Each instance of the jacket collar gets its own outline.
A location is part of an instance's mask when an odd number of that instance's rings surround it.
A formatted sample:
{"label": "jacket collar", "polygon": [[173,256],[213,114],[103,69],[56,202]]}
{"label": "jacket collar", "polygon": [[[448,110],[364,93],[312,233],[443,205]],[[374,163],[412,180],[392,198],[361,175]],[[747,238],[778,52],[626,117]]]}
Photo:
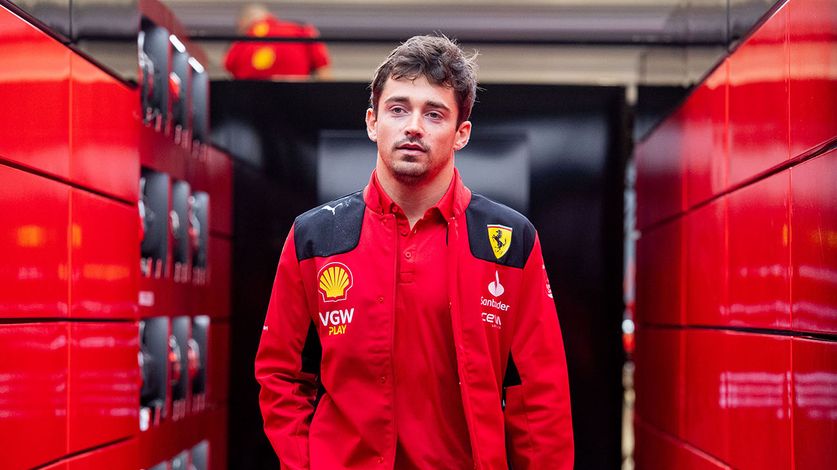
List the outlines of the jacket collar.
{"label": "jacket collar", "polygon": [[[439,201],[433,208],[436,208],[446,220],[463,214],[469,203],[471,198],[471,191],[464,185],[459,174],[458,169],[454,168],[454,172],[453,179],[446,192]],[[364,201],[369,209],[379,214],[392,213],[394,208],[397,206],[381,187],[377,179],[376,170],[373,170],[368,184],[363,190]]]}

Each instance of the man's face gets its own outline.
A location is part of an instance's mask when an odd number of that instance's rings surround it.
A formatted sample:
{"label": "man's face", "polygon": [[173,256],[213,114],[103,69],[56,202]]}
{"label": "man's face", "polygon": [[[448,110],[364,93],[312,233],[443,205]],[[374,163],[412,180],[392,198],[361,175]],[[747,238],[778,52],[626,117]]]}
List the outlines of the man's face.
{"label": "man's face", "polygon": [[366,121],[369,138],[377,143],[378,157],[383,164],[383,169],[405,185],[431,181],[446,167],[453,164],[453,153],[466,145],[470,136],[471,122],[465,121],[457,126],[458,109],[454,90],[449,87],[431,84],[424,76],[414,80],[389,78],[383,88],[377,106],[377,114],[371,109],[367,110]]}

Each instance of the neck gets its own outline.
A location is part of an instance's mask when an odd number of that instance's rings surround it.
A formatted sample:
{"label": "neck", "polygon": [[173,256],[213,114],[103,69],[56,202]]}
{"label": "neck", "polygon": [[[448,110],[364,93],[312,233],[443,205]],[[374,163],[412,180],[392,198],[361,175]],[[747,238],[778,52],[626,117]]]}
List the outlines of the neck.
{"label": "neck", "polygon": [[443,197],[449,186],[454,174],[454,168],[452,164],[444,168],[433,179],[411,182],[403,181],[388,172],[379,161],[376,167],[376,173],[380,186],[386,193],[404,212],[411,227],[432,207]]}

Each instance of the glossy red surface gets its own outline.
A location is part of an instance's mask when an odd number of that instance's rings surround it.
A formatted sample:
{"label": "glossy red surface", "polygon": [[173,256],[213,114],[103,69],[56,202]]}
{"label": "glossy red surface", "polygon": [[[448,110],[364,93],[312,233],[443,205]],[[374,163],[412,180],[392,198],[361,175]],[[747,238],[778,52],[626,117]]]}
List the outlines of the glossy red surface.
{"label": "glossy red surface", "polygon": [[0,231],[0,250],[3,254],[3,262],[0,268],[0,318],[66,317],[68,310],[68,297],[69,275],[67,238],[69,203],[69,186],[0,164],[0,211],[3,221]]}
{"label": "glossy red surface", "polygon": [[682,314],[682,284],[683,242],[682,238],[683,226],[683,219],[678,219],[644,232],[637,244],[636,299],[636,318],[639,323],[670,324],[681,324],[683,319]]}
{"label": "glossy red surface", "polygon": [[793,265],[792,272],[792,307],[793,327],[799,330],[837,334],[837,201],[837,186],[834,181],[837,176],[837,149],[792,168],[791,173],[792,201],[792,216],[791,257]]}
{"label": "glossy red surface", "polygon": [[728,335],[725,331],[694,329],[685,331],[685,388],[684,439],[693,446],[722,461],[729,461],[729,443],[730,435],[725,391],[727,386],[724,379],[727,368],[727,356],[730,352],[728,346]]}
{"label": "glossy red surface", "polygon": [[233,165],[230,157],[217,149],[210,148],[208,152],[207,167],[208,188],[212,205],[212,212],[210,220],[210,232],[226,235],[232,235],[233,197]]}
{"label": "glossy red surface", "polygon": [[683,107],[684,118],[682,148],[684,162],[686,197],[686,206],[689,207],[706,200],[726,188],[727,158],[727,102],[728,80],[728,63],[726,60],[696,88]]}
{"label": "glossy red surface", "polygon": [[85,323],[70,323],[69,442],[69,452],[77,452],[135,434],[139,428],[138,420],[139,372],[137,361],[137,353],[139,346],[138,327],[135,322]]}
{"label": "glossy red surface", "polygon": [[837,115],[834,111],[834,105],[837,101],[837,41],[837,8],[832,0],[792,0],[788,6],[788,27],[790,67],[790,145],[791,157],[799,155],[837,136]]}
{"label": "glossy red surface", "polygon": [[122,84],[83,58],[73,54],[71,60],[72,91],[71,95],[72,115],[71,179],[81,185],[107,193],[127,201],[136,201],[138,196],[137,180],[139,173],[138,142],[139,122],[139,92]]}
{"label": "glossy red surface", "polygon": [[728,315],[730,325],[769,328],[790,328],[790,232],[788,216],[789,171],[784,171],[728,195],[729,239],[729,299]]}
{"label": "glossy red surface", "polygon": [[66,323],[0,324],[0,401],[0,440],[3,450],[0,454],[0,469],[24,469],[55,460],[67,453],[67,398],[68,328]]}
{"label": "glossy red surface", "polygon": [[67,462],[68,466],[68,470],[133,470],[137,469],[138,450],[138,444],[136,439],[132,439],[115,444],[110,445],[94,451],[71,458]]}
{"label": "glossy red surface", "polygon": [[10,160],[64,178],[69,175],[69,133],[70,53],[67,48],[4,8],[0,6],[0,61],[3,65],[0,69],[0,101],[4,110],[0,115],[0,159]]}
{"label": "glossy red surface", "polygon": [[230,317],[231,258],[232,245],[230,241],[221,237],[209,236],[209,260],[210,265],[209,284],[205,295],[200,296],[204,303],[199,311],[192,313],[208,314],[214,317]]}
{"label": "glossy red surface", "polygon": [[728,323],[727,308],[727,292],[726,207],[726,198],[723,197],[697,209],[685,216],[684,223],[687,240],[684,271],[685,303],[685,323],[692,325],[724,325]]}
{"label": "glossy red surface", "polygon": [[789,158],[788,135],[788,63],[786,33],[787,7],[783,6],[729,57],[729,171],[728,184],[733,185],[785,161]]}
{"label": "glossy red surface", "polygon": [[712,470],[729,469],[729,467],[683,442],[676,439],[638,420],[635,427],[636,431],[636,452],[635,456],[636,468],[641,469],[667,469],[690,470]]}
{"label": "glossy red surface", "polygon": [[138,261],[139,257],[138,220],[135,206],[105,198],[82,190],[71,189],[71,216],[70,237],[72,274],[71,289],[71,316],[75,318],[137,318],[137,293],[139,269]]}
{"label": "glossy red surface", "polygon": [[792,442],[791,438],[790,363],[790,338],[778,336],[743,333],[728,333],[728,346],[721,388],[726,391],[724,405],[728,411],[730,431],[730,456],[729,463],[732,467],[742,469],[782,469],[791,468]]}
{"label": "glossy red surface", "polygon": [[794,462],[797,469],[824,469],[837,468],[837,405],[837,342],[830,342],[793,338],[793,388]]}
{"label": "glossy red surface", "polygon": [[230,342],[230,333],[229,324],[212,320],[209,327],[208,338],[207,377],[207,395],[210,406],[218,407],[226,406],[230,376],[229,356]]}
{"label": "glossy red surface", "polygon": [[645,422],[674,436],[682,436],[681,429],[683,413],[683,370],[682,366],[683,342],[683,333],[680,329],[666,328],[643,328],[637,328],[635,385],[636,395],[636,415]]}
{"label": "glossy red surface", "polygon": [[637,201],[637,227],[642,230],[666,217],[679,213],[683,208],[683,169],[684,165],[682,153],[684,116],[681,109],[661,123],[646,140],[635,147],[635,158],[637,173],[636,187]]}
{"label": "glossy red surface", "polygon": [[187,163],[190,156],[189,151],[181,147],[175,145],[171,137],[155,130],[151,127],[139,124],[139,152],[141,165],[159,171],[167,173],[174,179],[186,179]]}

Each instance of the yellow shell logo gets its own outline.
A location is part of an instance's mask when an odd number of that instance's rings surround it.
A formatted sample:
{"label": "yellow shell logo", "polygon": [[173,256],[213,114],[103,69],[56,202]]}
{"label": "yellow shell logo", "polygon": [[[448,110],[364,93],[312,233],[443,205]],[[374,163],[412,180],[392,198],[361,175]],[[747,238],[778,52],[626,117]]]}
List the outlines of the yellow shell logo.
{"label": "yellow shell logo", "polygon": [[353,282],[353,278],[351,272],[348,267],[341,263],[333,262],[327,264],[321,268],[318,276],[319,280],[319,290],[325,302],[334,302],[346,299],[348,291],[352,286]]}
{"label": "yellow shell logo", "polygon": [[270,28],[268,22],[261,21],[253,26],[252,31],[252,35],[259,37],[265,37],[268,33]]}
{"label": "yellow shell logo", "polygon": [[267,70],[274,65],[276,58],[275,52],[273,51],[272,47],[264,46],[256,50],[252,57],[252,65],[257,70]]}

